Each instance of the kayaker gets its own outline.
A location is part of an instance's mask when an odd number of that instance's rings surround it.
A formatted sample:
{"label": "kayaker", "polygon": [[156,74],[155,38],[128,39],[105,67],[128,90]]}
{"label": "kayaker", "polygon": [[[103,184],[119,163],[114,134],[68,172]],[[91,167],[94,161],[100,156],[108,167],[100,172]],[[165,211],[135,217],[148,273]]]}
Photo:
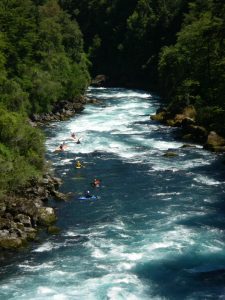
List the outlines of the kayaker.
{"label": "kayaker", "polygon": [[75,167],[78,168],[82,168],[83,166],[79,160],[76,162],[76,163]]}
{"label": "kayaker", "polygon": [[100,187],[101,181],[101,180],[95,178],[93,182],[92,181],[92,186],[96,187]]}
{"label": "kayaker", "polygon": [[93,196],[91,195],[89,190],[88,189],[85,193],[85,197],[87,198],[91,198]]}
{"label": "kayaker", "polygon": [[71,135],[72,138],[75,139],[76,139],[76,137],[75,132],[72,132]]}

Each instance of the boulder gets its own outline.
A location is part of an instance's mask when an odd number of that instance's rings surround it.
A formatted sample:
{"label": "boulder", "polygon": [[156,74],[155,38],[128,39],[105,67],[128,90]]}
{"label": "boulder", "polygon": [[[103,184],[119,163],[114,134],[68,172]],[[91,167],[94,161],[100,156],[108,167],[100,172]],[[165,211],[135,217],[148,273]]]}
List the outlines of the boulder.
{"label": "boulder", "polygon": [[158,113],[154,115],[152,115],[150,116],[151,120],[160,122],[164,122],[166,117],[166,113],[167,112],[163,111]]}
{"label": "boulder", "polygon": [[61,200],[64,201],[68,200],[68,196],[58,191],[55,190],[51,192],[52,196],[54,196],[57,200]]}
{"label": "boulder", "polygon": [[27,226],[24,230],[24,231],[26,234],[26,238],[29,240],[33,240],[35,239],[37,234],[37,230],[33,228],[28,228]]}
{"label": "boulder", "polygon": [[4,249],[15,249],[19,248],[23,246],[23,240],[21,238],[17,238],[8,236],[4,237],[0,237],[0,247]]}
{"label": "boulder", "polygon": [[38,210],[38,222],[42,225],[46,226],[50,226],[52,223],[56,222],[57,219],[53,208],[49,207],[40,207]]}
{"label": "boulder", "polygon": [[15,221],[23,224],[25,228],[26,227],[30,227],[32,226],[31,222],[31,218],[29,216],[22,214],[18,214],[14,219]]}
{"label": "boulder", "polygon": [[162,156],[167,157],[175,157],[179,155],[175,152],[169,151],[167,152]]}
{"label": "boulder", "polygon": [[207,140],[204,146],[204,149],[207,149],[216,152],[225,152],[225,139],[217,134],[216,132],[212,131],[211,131],[208,136]]}
{"label": "boulder", "polygon": [[13,220],[1,217],[0,220],[0,230],[9,229],[13,229],[17,228],[17,226],[15,222]]}
{"label": "boulder", "polygon": [[94,104],[98,105],[96,104],[100,104],[103,102],[99,100],[94,98],[89,98],[88,101],[88,103]]}
{"label": "boulder", "polygon": [[194,145],[189,144],[185,144],[180,147],[181,148],[196,148],[196,146]]}
{"label": "boulder", "polygon": [[183,132],[186,133],[183,135],[183,139],[193,141],[200,143],[205,143],[207,139],[208,132],[207,131],[204,127],[195,125],[190,125],[183,128]]}
{"label": "boulder", "polygon": [[107,79],[108,78],[104,75],[98,75],[91,81],[91,85],[94,86],[98,87],[102,86],[106,83]]}
{"label": "boulder", "polygon": [[190,106],[185,107],[182,112],[182,116],[183,115],[187,118],[189,118],[195,120],[196,118],[197,113],[196,110],[193,105],[188,105]]}

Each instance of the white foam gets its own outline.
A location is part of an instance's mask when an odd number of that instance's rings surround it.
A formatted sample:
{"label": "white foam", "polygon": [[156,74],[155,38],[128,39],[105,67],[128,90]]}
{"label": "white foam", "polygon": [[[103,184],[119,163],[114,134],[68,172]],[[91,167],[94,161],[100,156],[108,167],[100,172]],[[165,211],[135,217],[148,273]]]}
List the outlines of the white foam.
{"label": "white foam", "polygon": [[156,243],[153,243],[147,247],[149,248],[148,249],[152,251],[153,250],[167,248],[174,246],[174,243],[172,242],[168,242],[162,243],[164,242],[160,242]]}
{"label": "white foam", "polygon": [[65,300],[69,299],[66,295],[62,294],[59,293],[59,294],[53,296],[52,299],[55,300]]}
{"label": "white foam", "polygon": [[198,177],[194,178],[194,182],[195,181],[202,184],[207,185],[218,185],[222,183],[218,181],[213,179],[206,176],[199,175]]}
{"label": "white foam", "polygon": [[54,264],[51,262],[47,263],[45,263],[38,265],[33,265],[35,266],[28,264],[19,264],[18,266],[22,269],[26,270],[27,272],[32,271],[30,272],[37,271],[46,269],[50,269],[54,267]]}
{"label": "white foam", "polygon": [[47,242],[43,244],[39,247],[33,250],[33,252],[48,252],[54,249],[56,249],[60,247],[60,245],[54,244],[50,242]]}
{"label": "white foam", "polygon": [[42,295],[47,295],[54,294],[55,291],[52,289],[48,287],[43,287],[45,286],[41,287],[38,287],[37,292],[37,294]]}
{"label": "white foam", "polygon": [[131,261],[136,261],[140,260],[143,256],[143,254],[141,253],[122,253],[121,256],[126,258],[130,260]]}

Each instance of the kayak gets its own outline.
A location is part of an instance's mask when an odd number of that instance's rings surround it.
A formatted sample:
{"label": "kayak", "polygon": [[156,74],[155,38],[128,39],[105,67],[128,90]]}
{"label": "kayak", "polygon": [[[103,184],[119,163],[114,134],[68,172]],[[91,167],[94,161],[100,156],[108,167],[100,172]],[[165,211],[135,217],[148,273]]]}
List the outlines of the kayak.
{"label": "kayak", "polygon": [[94,196],[88,197],[82,196],[77,199],[79,200],[97,200],[97,197],[93,195]]}
{"label": "kayak", "polygon": [[75,167],[76,169],[80,169],[86,167],[84,165],[78,166],[75,165]]}
{"label": "kayak", "polygon": [[71,138],[76,144],[80,144],[81,142],[80,143],[80,138],[75,138],[71,137]]}
{"label": "kayak", "polygon": [[66,144],[62,149],[59,147],[56,148],[53,152],[55,153],[60,152],[64,152],[68,147]]}

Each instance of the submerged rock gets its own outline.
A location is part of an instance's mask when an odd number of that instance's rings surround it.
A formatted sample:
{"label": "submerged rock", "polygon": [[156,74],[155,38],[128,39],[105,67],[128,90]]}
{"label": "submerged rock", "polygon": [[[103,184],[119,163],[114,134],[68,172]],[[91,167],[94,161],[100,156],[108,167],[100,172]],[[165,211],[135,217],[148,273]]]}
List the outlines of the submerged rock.
{"label": "submerged rock", "polygon": [[60,228],[56,226],[49,226],[48,229],[48,233],[55,235],[60,233]]}
{"label": "submerged rock", "polygon": [[169,151],[167,152],[162,156],[167,157],[175,157],[179,155],[175,152]]}

